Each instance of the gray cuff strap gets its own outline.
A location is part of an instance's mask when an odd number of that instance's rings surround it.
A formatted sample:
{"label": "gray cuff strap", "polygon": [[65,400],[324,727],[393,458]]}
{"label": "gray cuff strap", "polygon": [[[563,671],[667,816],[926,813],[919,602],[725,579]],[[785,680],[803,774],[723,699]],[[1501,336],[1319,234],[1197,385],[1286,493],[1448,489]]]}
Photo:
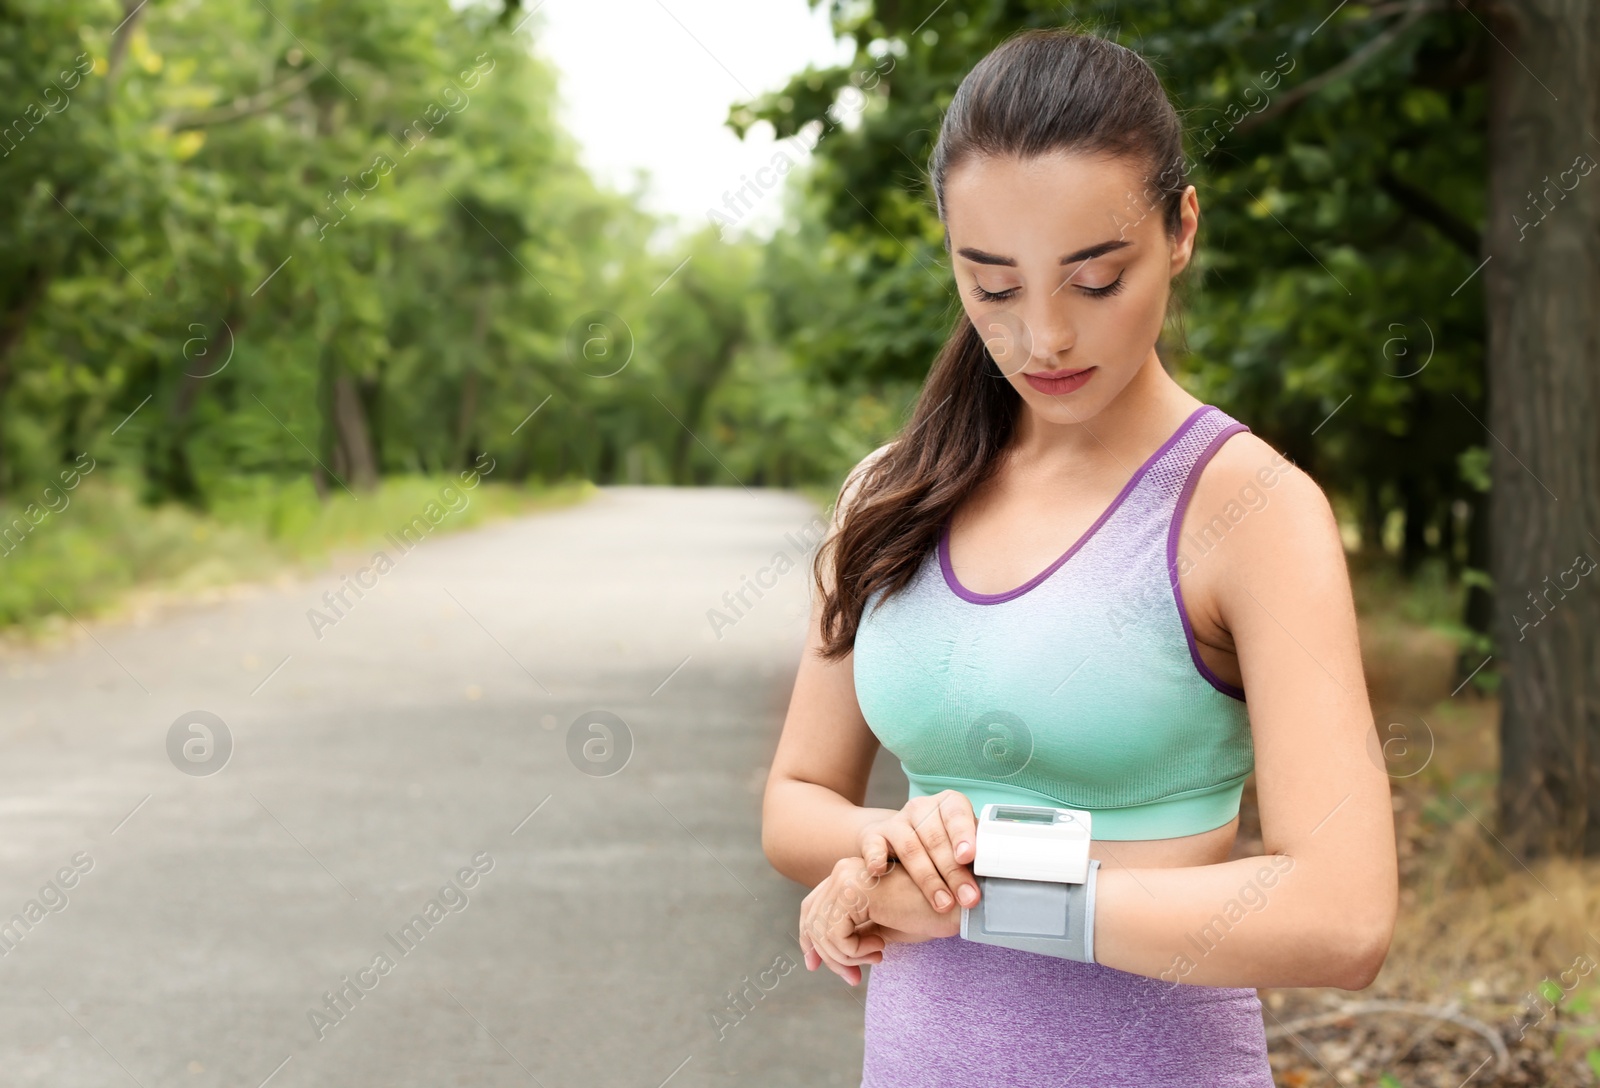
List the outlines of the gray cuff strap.
{"label": "gray cuff strap", "polygon": [[1085,937],[1085,962],[1096,962],[1094,955],[1094,924],[1097,872],[1102,862],[1091,858],[1085,883],[1086,893],[1084,899],[1085,904],[1083,926]]}
{"label": "gray cuff strap", "polygon": [[1094,962],[1093,926],[1098,859],[1091,859],[1084,884],[1078,884],[979,876],[980,900],[975,907],[962,909],[961,936],[969,940],[1085,962]]}

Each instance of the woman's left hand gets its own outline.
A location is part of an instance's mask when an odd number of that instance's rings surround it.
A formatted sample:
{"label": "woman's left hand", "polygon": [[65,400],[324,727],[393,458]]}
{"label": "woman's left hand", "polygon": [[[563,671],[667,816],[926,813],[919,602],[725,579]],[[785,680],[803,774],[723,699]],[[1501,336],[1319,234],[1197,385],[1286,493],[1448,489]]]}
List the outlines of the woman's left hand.
{"label": "woman's left hand", "polygon": [[860,984],[860,964],[881,962],[885,938],[876,932],[870,916],[871,893],[882,881],[881,877],[868,873],[863,859],[846,857],[837,862],[830,874],[803,899],[800,914],[799,940],[808,971],[824,964],[852,986]]}
{"label": "woman's left hand", "polygon": [[935,912],[914,880],[897,864],[882,876],[871,872],[863,858],[853,857],[837,862],[832,873],[802,901],[800,941],[808,971],[823,963],[853,986],[860,983],[860,963],[880,963],[886,943],[913,943],[960,934],[960,912]]}

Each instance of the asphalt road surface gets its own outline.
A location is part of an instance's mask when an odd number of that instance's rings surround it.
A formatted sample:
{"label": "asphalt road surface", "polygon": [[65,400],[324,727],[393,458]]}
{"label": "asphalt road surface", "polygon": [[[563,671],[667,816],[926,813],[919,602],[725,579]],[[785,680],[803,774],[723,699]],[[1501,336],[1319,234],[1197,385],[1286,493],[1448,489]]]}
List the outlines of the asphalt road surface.
{"label": "asphalt road surface", "polygon": [[[0,657],[0,1003],[0,1081],[53,1088],[539,1085],[545,1088],[859,1085],[864,994],[827,971],[806,972],[794,935],[803,888],[773,871],[760,850],[760,800],[803,642],[809,595],[807,560],[824,526],[815,507],[791,492],[618,487],[580,505],[386,551],[387,564],[353,553],[316,578],[74,629],[71,641]],[[894,805],[906,795],[898,767],[881,752],[869,803]]]}

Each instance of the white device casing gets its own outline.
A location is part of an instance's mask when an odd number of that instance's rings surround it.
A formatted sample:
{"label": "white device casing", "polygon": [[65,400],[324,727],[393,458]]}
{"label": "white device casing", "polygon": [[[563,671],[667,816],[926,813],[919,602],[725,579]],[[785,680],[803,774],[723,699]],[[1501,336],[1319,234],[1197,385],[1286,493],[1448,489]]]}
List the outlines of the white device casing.
{"label": "white device casing", "polygon": [[[991,803],[985,803],[979,820],[973,869],[974,875],[1079,884],[1087,880],[1091,834],[1091,814],[1086,811],[1047,806]],[[1048,824],[1014,822],[996,818],[996,810],[1017,809],[1056,814],[1053,822]]]}

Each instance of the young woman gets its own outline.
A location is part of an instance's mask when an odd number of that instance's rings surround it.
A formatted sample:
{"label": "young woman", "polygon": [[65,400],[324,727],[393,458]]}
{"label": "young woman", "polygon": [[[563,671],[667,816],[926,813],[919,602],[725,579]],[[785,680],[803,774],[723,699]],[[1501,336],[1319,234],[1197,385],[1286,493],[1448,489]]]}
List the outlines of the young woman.
{"label": "young woman", "polygon": [[[1191,262],[1200,206],[1184,164],[1181,123],[1151,68],[1139,55],[1095,35],[1033,29],[1002,43],[963,80],[944,120],[929,171],[963,308],[902,435],[863,460],[846,480],[814,569],[820,593],[764,800],[763,849],[777,870],[813,889],[803,902],[799,936],[809,969],[825,966],[855,986],[870,963],[863,1088],[966,1085],[1271,1085],[1257,985],[1365,988],[1386,958],[1396,915],[1397,870],[1388,782],[1366,693],[1351,592],[1337,523],[1320,487],[1237,421],[1190,395],[1167,374],[1155,350],[1175,277]],[[960,906],[975,902],[975,816],[988,800],[1089,810],[1097,875],[1091,956],[1079,961],[961,938]],[[878,745],[898,756],[912,785],[900,811],[862,806]],[[1232,859],[1242,785],[1255,771],[1265,854]]]}

